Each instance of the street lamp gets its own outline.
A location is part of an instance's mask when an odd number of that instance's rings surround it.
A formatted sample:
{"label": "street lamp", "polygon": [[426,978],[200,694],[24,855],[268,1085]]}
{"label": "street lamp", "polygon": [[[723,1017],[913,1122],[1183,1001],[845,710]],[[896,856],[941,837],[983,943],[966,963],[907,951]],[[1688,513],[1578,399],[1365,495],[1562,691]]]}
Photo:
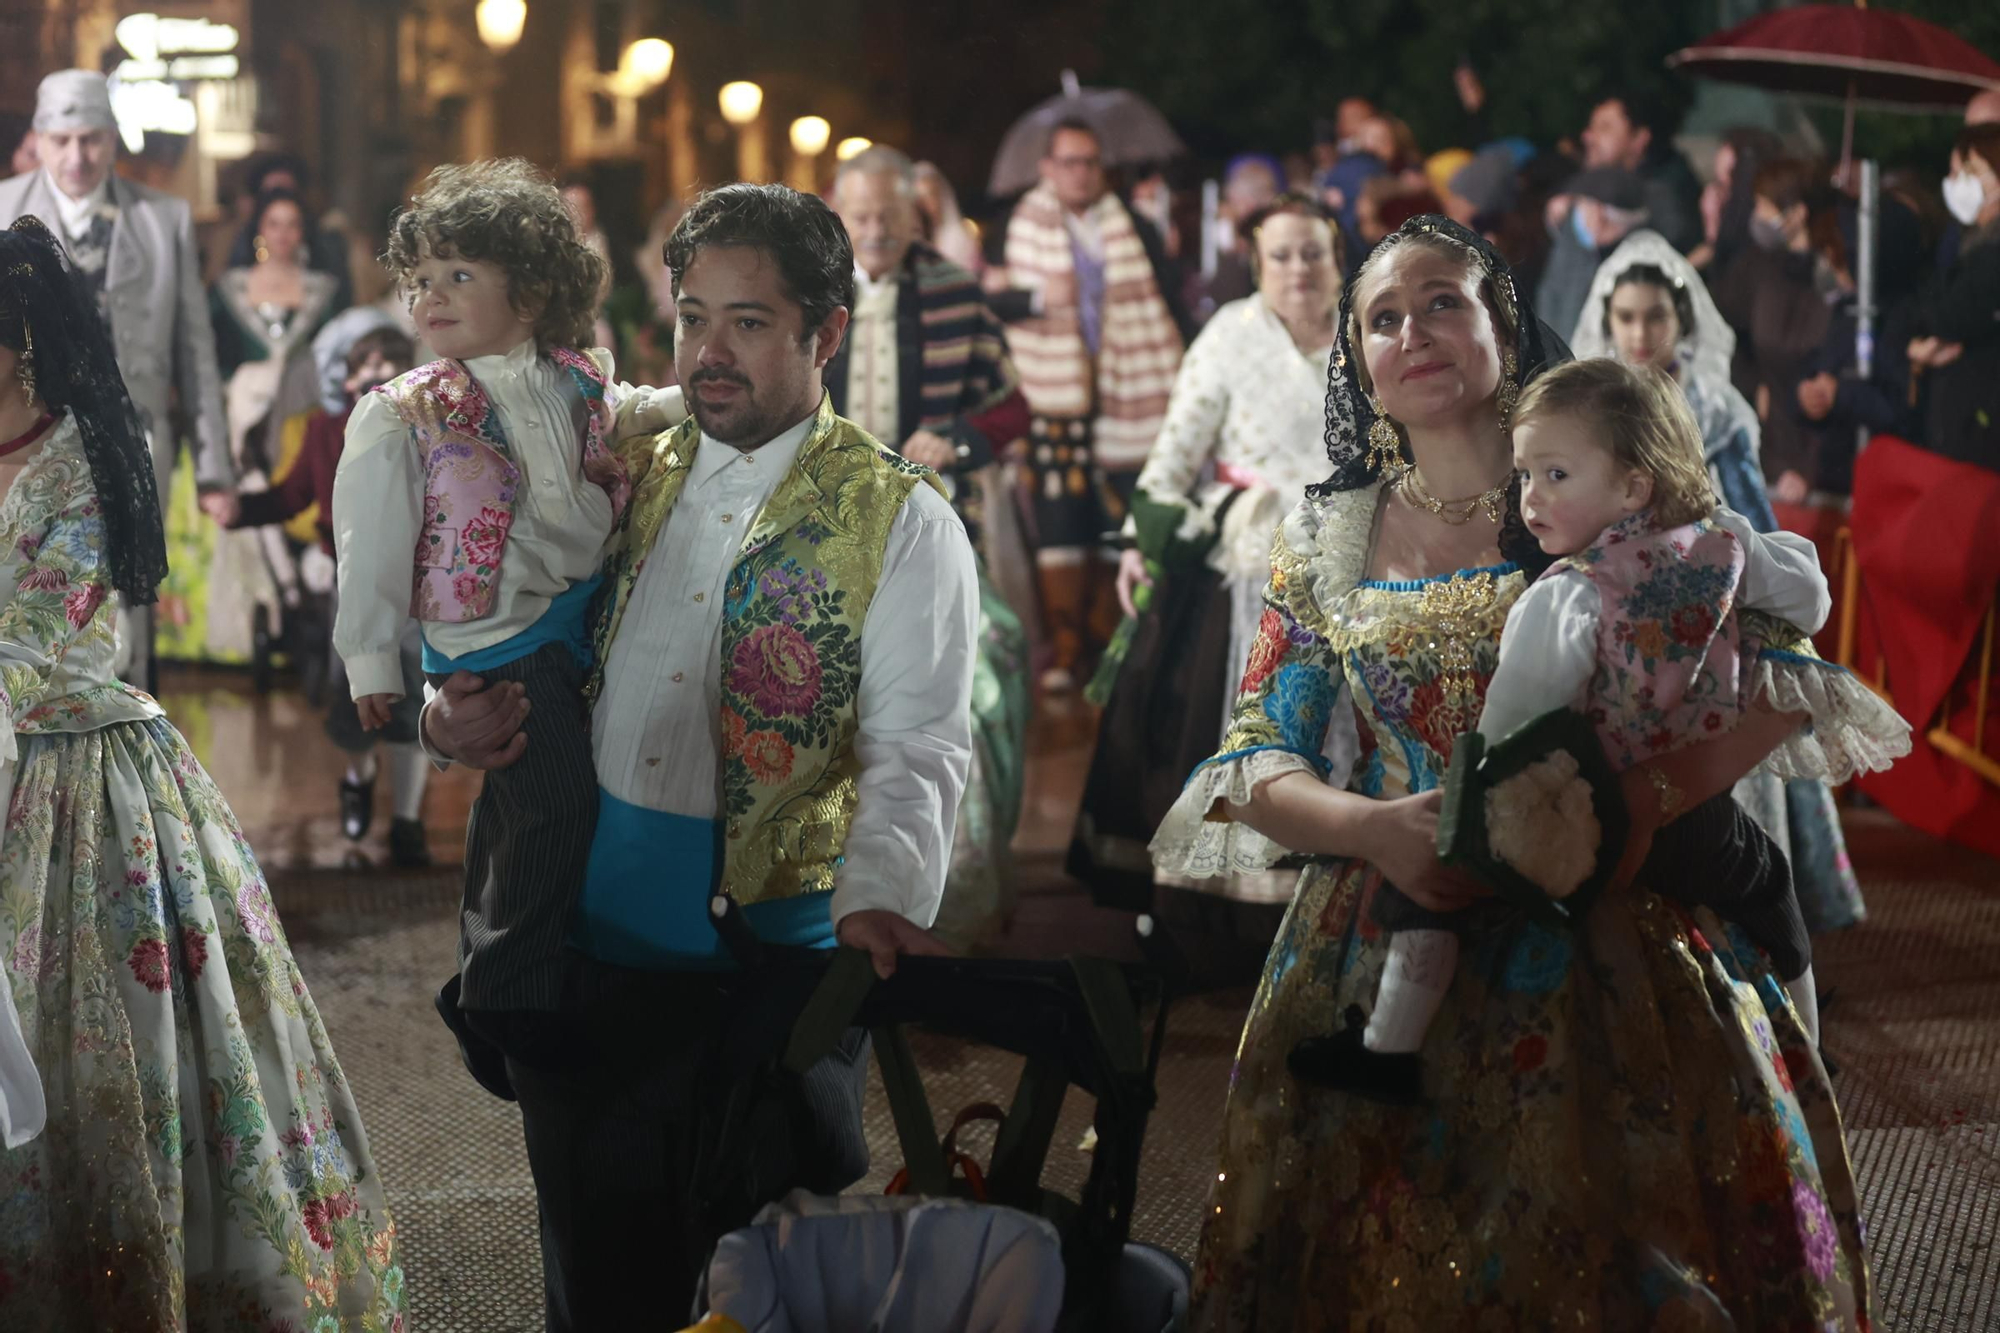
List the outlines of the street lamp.
{"label": "street lamp", "polygon": [[654,37],[638,39],[627,47],[620,61],[620,73],[643,91],[649,91],[662,85],[671,74],[675,53],[674,47],[667,41]]}
{"label": "street lamp", "polygon": [[723,85],[719,92],[720,111],[726,121],[739,129],[753,123],[759,116],[763,100],[763,91],[757,83],[746,81],[735,81]]}
{"label": "street lamp", "polygon": [[735,81],[723,85],[719,91],[719,103],[722,116],[735,129],[737,138],[737,175],[740,180],[754,182],[767,180],[765,127],[760,119],[764,96],[762,88],[754,82]]}
{"label": "street lamp", "polygon": [[790,142],[794,151],[807,158],[814,157],[825,149],[830,140],[831,127],[828,121],[822,117],[809,115],[793,120],[789,132]]}
{"label": "street lamp", "polygon": [[811,192],[818,187],[816,160],[829,144],[831,137],[831,126],[825,118],[813,114],[795,119],[790,126],[789,138],[793,153],[788,174],[790,185],[802,192]]}
{"label": "street lamp", "polygon": [[836,147],[835,154],[838,161],[844,162],[849,160],[872,147],[873,141],[865,137],[855,136],[843,139]]}
{"label": "street lamp", "polygon": [[480,39],[497,54],[505,53],[520,40],[524,27],[527,7],[524,0],[479,0],[475,16]]}

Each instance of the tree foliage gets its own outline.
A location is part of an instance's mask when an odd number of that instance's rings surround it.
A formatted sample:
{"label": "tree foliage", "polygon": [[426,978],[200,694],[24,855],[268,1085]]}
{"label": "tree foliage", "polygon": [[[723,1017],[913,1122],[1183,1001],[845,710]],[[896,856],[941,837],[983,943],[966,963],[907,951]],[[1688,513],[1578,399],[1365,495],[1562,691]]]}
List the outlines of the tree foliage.
{"label": "tree foliage", "polygon": [[[1666,56],[1721,27],[1719,3],[1592,4],[1576,0],[1112,0],[1103,31],[1106,81],[1142,91],[1175,122],[1196,152],[1214,156],[1250,146],[1285,149],[1304,146],[1316,117],[1330,116],[1341,97],[1361,95],[1407,120],[1427,149],[1466,144],[1467,125],[1451,83],[1455,65],[1468,58],[1487,86],[1486,126],[1493,135],[1520,134],[1545,145],[1579,132],[1597,100],[1616,91],[1682,108],[1693,98],[1693,80],[1665,68]],[[1857,123],[1857,149],[1894,162],[1943,161],[1957,118],[1863,113]],[[2000,60],[2000,4],[1970,5],[1964,0],[1887,0],[1893,7],[1945,26]],[[1838,145],[1839,110],[1821,106],[1815,113]]]}
{"label": "tree foliage", "polygon": [[1614,91],[1684,103],[1687,82],[1666,72],[1663,58],[1712,26],[1688,14],[1688,5],[1593,5],[1571,0],[1251,0],[1115,0],[1107,24],[1105,52],[1108,80],[1143,91],[1181,128],[1199,152],[1256,144],[1274,147],[1303,146],[1315,117],[1330,115],[1341,97],[1362,95],[1409,121],[1422,144],[1439,147],[1463,142],[1467,125],[1452,85],[1453,69],[1468,58],[1488,89],[1487,122],[1494,134],[1522,134],[1544,143],[1579,132],[1596,100]]}

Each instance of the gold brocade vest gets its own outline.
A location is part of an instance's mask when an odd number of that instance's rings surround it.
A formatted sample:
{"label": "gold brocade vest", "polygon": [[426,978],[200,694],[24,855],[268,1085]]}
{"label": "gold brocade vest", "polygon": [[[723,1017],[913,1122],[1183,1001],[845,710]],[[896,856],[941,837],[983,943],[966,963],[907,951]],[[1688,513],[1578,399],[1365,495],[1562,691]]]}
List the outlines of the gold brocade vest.
{"label": "gold brocade vest", "polygon": [[[941,491],[934,474],[885,448],[853,423],[836,415],[825,397],[797,457],[746,535],[726,583],[721,642],[722,819],[725,823],[722,891],[744,904],[831,890],[856,804],[858,764],[853,751],[861,670],[861,639],[893,522],[915,486],[924,481]],[[597,612],[595,662],[586,697],[593,705],[602,688],[604,664],[640,571],[688,476],[701,438],[692,418],[660,436],[624,446],[635,489],[629,519],[607,553],[604,596]]]}

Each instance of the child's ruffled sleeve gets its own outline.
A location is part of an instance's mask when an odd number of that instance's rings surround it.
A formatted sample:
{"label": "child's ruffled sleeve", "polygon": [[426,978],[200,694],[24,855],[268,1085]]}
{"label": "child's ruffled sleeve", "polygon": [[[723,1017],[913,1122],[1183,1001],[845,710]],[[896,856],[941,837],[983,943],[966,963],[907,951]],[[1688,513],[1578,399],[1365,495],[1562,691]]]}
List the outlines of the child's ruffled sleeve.
{"label": "child's ruffled sleeve", "polygon": [[1912,749],[1910,725],[1878,694],[1849,670],[1820,658],[1807,635],[1788,623],[1747,608],[1739,613],[1746,654],[1751,654],[1749,698],[1775,712],[1808,714],[1808,722],[1771,752],[1756,770],[1787,779],[1813,779],[1837,785],[1867,772],[1884,770]]}
{"label": "child's ruffled sleeve", "polygon": [[1344,680],[1339,659],[1326,637],[1327,622],[1321,604],[1330,589],[1313,585],[1312,568],[1332,516],[1319,501],[1308,500],[1279,527],[1273,546],[1271,579],[1264,594],[1265,607],[1221,752],[1196,769],[1150,845],[1155,864],[1162,871],[1200,877],[1267,870],[1290,853],[1286,849],[1228,815],[1227,804],[1244,804],[1266,782],[1297,771],[1346,780],[1328,753],[1352,758],[1355,749],[1352,716],[1342,703]]}

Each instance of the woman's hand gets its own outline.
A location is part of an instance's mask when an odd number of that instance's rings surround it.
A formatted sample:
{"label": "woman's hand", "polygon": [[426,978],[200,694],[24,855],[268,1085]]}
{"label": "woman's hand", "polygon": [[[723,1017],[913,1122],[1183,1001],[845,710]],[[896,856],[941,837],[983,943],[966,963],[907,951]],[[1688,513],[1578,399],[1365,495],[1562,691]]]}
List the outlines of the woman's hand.
{"label": "woman's hand", "polygon": [[1620,776],[1621,794],[1628,816],[1628,831],[1623,852],[1608,887],[1613,890],[1622,889],[1633,883],[1650,850],[1655,835],[1662,825],[1662,794],[1647,771],[1647,765],[1641,764],[1628,769]]}
{"label": "woman's hand", "polygon": [[1435,789],[1418,795],[1376,802],[1366,835],[1365,859],[1378,868],[1389,882],[1423,908],[1439,912],[1457,911],[1492,893],[1489,888],[1467,874],[1441,865],[1437,853],[1438,817],[1443,791]]}
{"label": "woman's hand", "polygon": [[1116,589],[1119,605],[1126,616],[1136,619],[1140,614],[1134,603],[1134,588],[1141,586],[1148,588],[1154,587],[1153,581],[1145,571],[1145,557],[1136,548],[1125,550],[1121,555],[1117,572]]}

